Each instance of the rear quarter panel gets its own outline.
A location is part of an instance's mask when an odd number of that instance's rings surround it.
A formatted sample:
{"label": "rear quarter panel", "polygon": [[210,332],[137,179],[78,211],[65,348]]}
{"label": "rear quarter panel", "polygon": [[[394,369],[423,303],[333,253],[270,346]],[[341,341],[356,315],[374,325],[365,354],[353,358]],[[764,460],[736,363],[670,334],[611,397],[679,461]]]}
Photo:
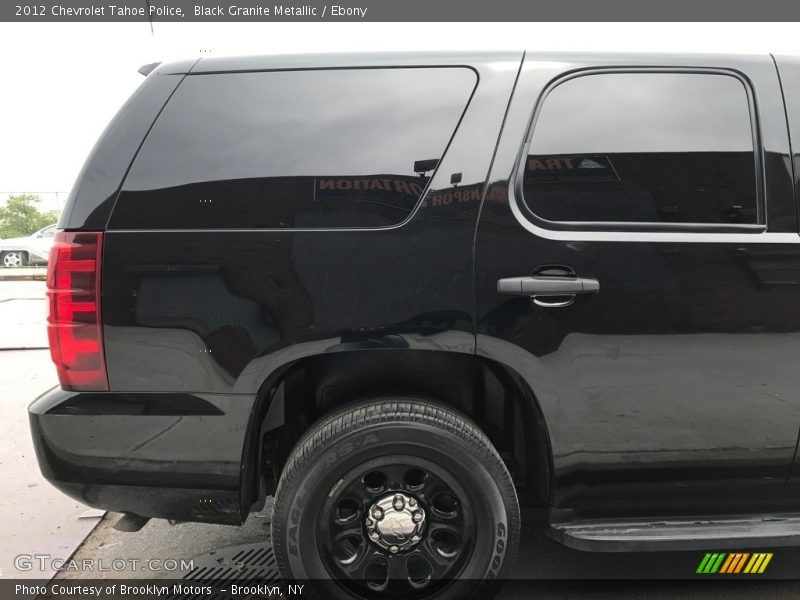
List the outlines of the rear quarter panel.
{"label": "rear quarter panel", "polygon": [[[473,353],[472,238],[483,187],[520,62],[505,58],[469,64],[479,81],[456,132],[415,214],[399,226],[376,229],[326,229],[312,230],[240,229],[217,230],[213,221],[184,230],[128,230],[112,216],[104,247],[103,297],[105,349],[112,391],[180,391],[255,394],[270,374],[291,361],[316,354],[368,347],[415,348]],[[463,60],[449,59],[431,65],[464,65]],[[460,184],[451,184],[451,175],[460,174]]]}

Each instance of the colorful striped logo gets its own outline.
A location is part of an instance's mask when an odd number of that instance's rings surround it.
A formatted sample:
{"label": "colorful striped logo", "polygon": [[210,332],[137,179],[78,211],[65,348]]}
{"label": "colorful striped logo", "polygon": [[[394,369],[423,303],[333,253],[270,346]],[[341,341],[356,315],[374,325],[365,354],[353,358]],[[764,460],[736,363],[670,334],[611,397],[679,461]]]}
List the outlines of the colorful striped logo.
{"label": "colorful striped logo", "polygon": [[706,553],[696,571],[699,574],[759,574],[764,573],[773,556],[773,553]]}

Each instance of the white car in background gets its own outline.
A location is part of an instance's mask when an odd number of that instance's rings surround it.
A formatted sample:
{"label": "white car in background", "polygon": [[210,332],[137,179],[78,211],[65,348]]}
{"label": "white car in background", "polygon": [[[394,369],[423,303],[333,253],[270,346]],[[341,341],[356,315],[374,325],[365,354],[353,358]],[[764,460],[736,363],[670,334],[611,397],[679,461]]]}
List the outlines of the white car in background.
{"label": "white car in background", "polygon": [[57,225],[52,224],[26,237],[11,238],[0,240],[0,264],[4,267],[17,267],[29,264],[39,264],[48,262],[49,252],[53,242],[53,237]]}

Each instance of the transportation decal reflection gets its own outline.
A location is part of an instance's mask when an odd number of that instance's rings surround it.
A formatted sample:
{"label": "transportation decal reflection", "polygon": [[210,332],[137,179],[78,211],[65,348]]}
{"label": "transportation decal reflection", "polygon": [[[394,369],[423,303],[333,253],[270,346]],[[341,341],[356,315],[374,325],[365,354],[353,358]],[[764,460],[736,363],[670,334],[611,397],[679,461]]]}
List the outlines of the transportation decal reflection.
{"label": "transportation decal reflection", "polygon": [[549,221],[604,221],[654,223],[757,223],[753,152],[744,152],[677,152],[535,155],[527,156],[523,187],[525,200],[534,214]]}

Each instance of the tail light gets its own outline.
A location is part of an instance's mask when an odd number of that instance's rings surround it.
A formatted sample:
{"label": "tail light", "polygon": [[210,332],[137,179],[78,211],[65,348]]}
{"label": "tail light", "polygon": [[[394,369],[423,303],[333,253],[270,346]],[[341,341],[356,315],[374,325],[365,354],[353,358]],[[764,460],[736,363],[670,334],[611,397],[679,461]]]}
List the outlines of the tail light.
{"label": "tail light", "polygon": [[100,279],[102,240],[103,233],[97,232],[60,232],[55,232],[53,245],[50,251],[47,278],[47,292],[49,304],[48,335],[52,359],[56,366],[61,387],[68,390],[108,390],[108,385],[103,346],[100,307]]}

